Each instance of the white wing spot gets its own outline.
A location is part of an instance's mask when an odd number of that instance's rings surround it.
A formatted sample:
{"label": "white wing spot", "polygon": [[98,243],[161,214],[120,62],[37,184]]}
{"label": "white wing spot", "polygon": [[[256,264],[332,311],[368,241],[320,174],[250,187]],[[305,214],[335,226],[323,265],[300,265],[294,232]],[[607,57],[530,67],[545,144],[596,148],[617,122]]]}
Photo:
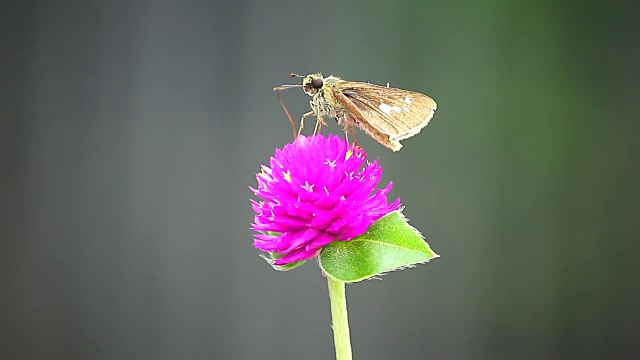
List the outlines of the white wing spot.
{"label": "white wing spot", "polygon": [[401,108],[397,106],[393,106],[393,110],[394,110],[399,113],[402,112],[402,108]]}
{"label": "white wing spot", "polygon": [[409,108],[407,107],[403,107],[404,112],[405,111],[409,111]]}
{"label": "white wing spot", "polygon": [[391,115],[391,112],[392,108],[388,105],[383,103],[379,105],[379,109],[386,113],[387,115]]}
{"label": "white wing spot", "polygon": [[405,102],[409,105],[411,104],[411,100],[409,96],[406,96],[405,98]]}

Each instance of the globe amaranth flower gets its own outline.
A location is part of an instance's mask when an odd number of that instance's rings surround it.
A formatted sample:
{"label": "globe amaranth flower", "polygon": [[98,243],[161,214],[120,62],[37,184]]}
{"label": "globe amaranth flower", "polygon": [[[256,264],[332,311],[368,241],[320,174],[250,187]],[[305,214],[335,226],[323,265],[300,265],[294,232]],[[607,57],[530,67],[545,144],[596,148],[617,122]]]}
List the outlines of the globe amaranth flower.
{"label": "globe amaranth flower", "polygon": [[383,171],[377,161],[365,163],[367,155],[361,148],[349,145],[340,137],[331,135],[327,138],[317,135],[310,137],[300,136],[292,143],[285,146],[282,150],[278,149],[270,160],[270,167],[262,166],[262,171],[256,176],[258,184],[257,189],[250,188],[262,201],[252,201],[252,207],[256,214],[252,229],[261,232],[254,236],[254,246],[263,251],[274,252],[282,256],[275,261],[274,265],[282,265],[315,257],[324,246],[334,241],[348,241],[364,233],[375,220],[400,207],[400,198],[389,205],[386,196],[392,187],[392,182],[384,189],[375,189]]}

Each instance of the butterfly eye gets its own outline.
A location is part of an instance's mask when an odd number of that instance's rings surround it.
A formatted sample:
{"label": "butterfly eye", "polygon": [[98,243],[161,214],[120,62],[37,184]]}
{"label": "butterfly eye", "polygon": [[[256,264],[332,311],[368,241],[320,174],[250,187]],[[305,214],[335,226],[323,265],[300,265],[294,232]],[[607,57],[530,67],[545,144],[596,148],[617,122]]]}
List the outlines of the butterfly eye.
{"label": "butterfly eye", "polygon": [[323,79],[319,77],[314,77],[316,78],[313,78],[310,84],[314,89],[318,89],[322,88],[323,84]]}

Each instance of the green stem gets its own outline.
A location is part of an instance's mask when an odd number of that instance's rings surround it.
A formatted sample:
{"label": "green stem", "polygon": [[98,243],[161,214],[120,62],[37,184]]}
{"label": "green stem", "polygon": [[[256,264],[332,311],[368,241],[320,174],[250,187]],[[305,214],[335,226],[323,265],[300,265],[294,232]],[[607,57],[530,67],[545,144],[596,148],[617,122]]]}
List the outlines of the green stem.
{"label": "green stem", "polygon": [[331,278],[327,275],[329,293],[331,304],[332,324],[334,335],[334,340],[336,355],[336,360],[352,360],[352,355],[349,330],[347,310],[345,287],[345,283]]}

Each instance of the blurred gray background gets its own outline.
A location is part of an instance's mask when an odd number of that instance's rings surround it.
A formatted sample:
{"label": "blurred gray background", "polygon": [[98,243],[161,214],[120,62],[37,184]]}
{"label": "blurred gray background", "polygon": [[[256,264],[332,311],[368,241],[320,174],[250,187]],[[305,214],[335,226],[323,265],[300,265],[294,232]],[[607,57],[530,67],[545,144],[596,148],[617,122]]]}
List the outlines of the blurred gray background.
{"label": "blurred gray background", "polygon": [[[640,286],[637,257],[640,246],[640,151],[638,109],[640,94],[640,27],[637,1],[599,2],[407,1],[100,1],[4,1],[0,13],[2,49],[0,66],[0,359],[332,359],[333,347],[326,282],[313,261],[287,274],[271,270],[252,246],[250,191],[261,163],[291,139],[290,127],[271,88],[294,81],[287,74],[317,72],[424,92],[439,102],[433,123],[394,154],[359,132],[359,139],[371,158],[379,157],[385,169],[383,181],[396,183],[391,197],[402,197],[406,214],[442,257],[426,265],[347,287],[355,359],[626,359],[639,354]],[[296,89],[282,96],[296,118],[308,109],[308,97]],[[331,121],[328,131],[341,134],[340,127]]]}

